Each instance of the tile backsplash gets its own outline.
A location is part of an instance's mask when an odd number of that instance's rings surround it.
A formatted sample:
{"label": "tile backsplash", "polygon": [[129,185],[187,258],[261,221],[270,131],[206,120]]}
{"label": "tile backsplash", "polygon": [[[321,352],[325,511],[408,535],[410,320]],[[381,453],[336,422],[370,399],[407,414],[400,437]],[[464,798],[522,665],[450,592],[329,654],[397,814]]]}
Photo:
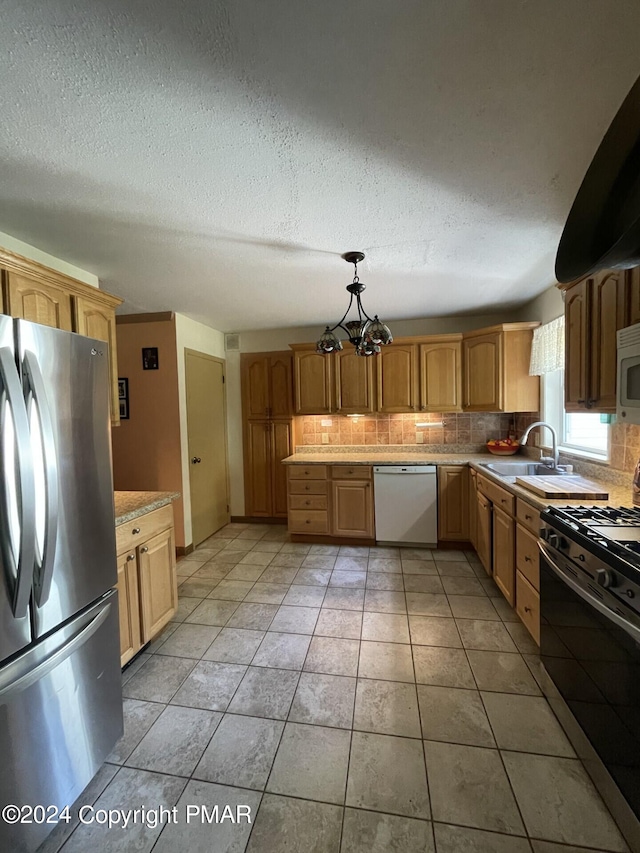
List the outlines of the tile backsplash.
{"label": "tile backsplash", "polygon": [[[515,433],[518,438],[526,427],[539,418],[538,413],[513,414],[473,413],[432,413],[390,414],[376,413],[355,418],[343,415],[327,415],[299,416],[295,418],[296,444],[306,446],[323,444],[323,435],[328,435],[328,445],[418,445],[483,445],[491,438],[506,438],[511,428],[515,428]],[[443,426],[420,427],[416,425],[427,423],[436,424],[441,422]],[[423,441],[419,443],[417,435],[423,435]]]}
{"label": "tile backsplash", "polygon": [[633,472],[640,456],[640,425],[616,423],[611,426],[610,441],[610,459],[609,463],[612,468],[628,472]]}

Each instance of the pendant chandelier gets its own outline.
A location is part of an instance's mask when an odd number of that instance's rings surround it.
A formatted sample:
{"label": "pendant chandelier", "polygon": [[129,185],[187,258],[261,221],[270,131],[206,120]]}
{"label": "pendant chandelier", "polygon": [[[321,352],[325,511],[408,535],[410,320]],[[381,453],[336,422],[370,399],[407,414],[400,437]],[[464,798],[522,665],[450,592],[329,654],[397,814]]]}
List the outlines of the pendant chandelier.
{"label": "pendant chandelier", "polygon": [[[357,264],[363,260],[365,256],[362,252],[351,251],[341,255],[344,260],[354,265],[354,277],[352,283],[345,288],[350,294],[349,304],[345,313],[339,322],[332,327],[327,325],[316,346],[316,353],[325,354],[343,350],[343,344],[334,333],[337,328],[341,328],[347,335],[350,343],[354,346],[356,355],[365,357],[380,353],[380,345],[387,345],[392,343],[393,337],[388,327],[375,314],[373,319],[367,314],[362,305],[361,294],[365,289],[365,285],[360,282],[357,272]],[[357,319],[344,323],[354,303],[357,310]]]}

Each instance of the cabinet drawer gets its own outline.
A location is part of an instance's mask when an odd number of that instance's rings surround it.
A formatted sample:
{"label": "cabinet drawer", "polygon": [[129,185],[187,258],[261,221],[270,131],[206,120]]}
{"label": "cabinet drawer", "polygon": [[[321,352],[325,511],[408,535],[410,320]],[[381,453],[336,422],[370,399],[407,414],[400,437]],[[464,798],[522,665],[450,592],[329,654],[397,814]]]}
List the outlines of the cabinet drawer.
{"label": "cabinet drawer", "polygon": [[172,505],[170,504],[136,518],[130,522],[120,525],[116,529],[116,549],[118,555],[126,551],[135,549],[140,544],[173,525],[173,512]]}
{"label": "cabinet drawer", "polygon": [[371,479],[372,475],[372,470],[371,466],[360,465],[356,466],[331,466],[331,474],[333,479],[359,479],[357,480]]}
{"label": "cabinet drawer", "polygon": [[302,480],[289,480],[288,489],[290,495],[303,494],[314,494],[327,495],[327,480],[312,480],[308,481]]}
{"label": "cabinet drawer", "polygon": [[528,529],[532,533],[537,537],[540,529],[540,515],[539,511],[522,499],[518,498],[516,505],[516,514],[518,522]]}
{"label": "cabinet drawer", "polygon": [[327,477],[327,466],[323,465],[311,465],[307,466],[301,465],[290,465],[288,471],[289,480],[325,480]]}
{"label": "cabinet drawer", "polygon": [[327,511],[312,510],[290,510],[288,516],[288,528],[290,533],[328,533],[328,515]]}
{"label": "cabinet drawer", "polygon": [[515,497],[512,493],[482,476],[478,474],[477,479],[478,489],[496,505],[509,514],[514,516],[515,508]]}
{"label": "cabinet drawer", "polygon": [[290,494],[289,503],[290,510],[327,510],[327,498],[326,494],[310,494],[302,495]]}
{"label": "cabinet drawer", "polygon": [[516,567],[524,577],[525,576],[535,589],[539,591],[539,552],[537,544],[537,538],[533,535],[519,523],[516,525]]}
{"label": "cabinet drawer", "polygon": [[540,600],[538,592],[534,589],[526,578],[518,571],[516,574],[516,611],[520,618],[531,634],[536,643],[540,646]]}

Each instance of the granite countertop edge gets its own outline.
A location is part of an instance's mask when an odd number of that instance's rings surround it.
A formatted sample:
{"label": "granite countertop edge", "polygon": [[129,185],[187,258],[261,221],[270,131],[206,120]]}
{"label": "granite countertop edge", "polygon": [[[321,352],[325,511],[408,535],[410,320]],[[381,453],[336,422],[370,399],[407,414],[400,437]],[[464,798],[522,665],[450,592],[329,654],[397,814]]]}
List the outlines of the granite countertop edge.
{"label": "granite countertop edge", "polygon": [[169,504],[173,501],[181,497],[180,492],[125,491],[114,491],[115,525],[117,527]]}

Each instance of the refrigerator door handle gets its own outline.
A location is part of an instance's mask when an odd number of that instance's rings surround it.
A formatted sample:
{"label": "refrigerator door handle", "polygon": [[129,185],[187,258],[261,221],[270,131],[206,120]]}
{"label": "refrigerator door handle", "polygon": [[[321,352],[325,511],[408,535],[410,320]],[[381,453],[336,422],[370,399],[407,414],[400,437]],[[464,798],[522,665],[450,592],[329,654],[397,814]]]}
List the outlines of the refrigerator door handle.
{"label": "refrigerator door handle", "polygon": [[[0,350],[0,375],[4,389],[7,404],[10,409],[14,427],[16,459],[15,464],[20,492],[17,498],[17,512],[20,530],[17,566],[9,535],[3,535],[3,556],[5,564],[5,571],[12,601],[12,610],[16,618],[24,618],[27,614],[32,585],[35,557],[35,489],[27,412],[13,350],[4,346]],[[9,508],[6,481],[0,487],[5,489],[2,513],[6,516]],[[4,423],[5,415],[4,410],[0,418]],[[8,460],[4,459],[3,466],[7,465]]]}
{"label": "refrigerator door handle", "polygon": [[69,638],[65,643],[54,651],[37,665],[31,668],[28,660],[24,661],[25,665],[20,666],[21,660],[16,661],[14,666],[10,665],[5,668],[6,675],[4,679],[0,679],[0,700],[1,704],[7,704],[12,696],[24,690],[41,679],[67,658],[93,635],[108,617],[113,602],[107,602],[95,616],[76,633]]}
{"label": "refrigerator door handle", "polygon": [[30,387],[32,403],[36,405],[40,421],[44,467],[45,490],[46,500],[44,537],[41,564],[34,577],[34,589],[38,606],[42,606],[48,599],[50,593],[55,556],[59,521],[58,513],[59,509],[57,457],[52,419],[48,404],[43,378],[36,358],[33,353],[27,350],[24,354],[24,371]]}

